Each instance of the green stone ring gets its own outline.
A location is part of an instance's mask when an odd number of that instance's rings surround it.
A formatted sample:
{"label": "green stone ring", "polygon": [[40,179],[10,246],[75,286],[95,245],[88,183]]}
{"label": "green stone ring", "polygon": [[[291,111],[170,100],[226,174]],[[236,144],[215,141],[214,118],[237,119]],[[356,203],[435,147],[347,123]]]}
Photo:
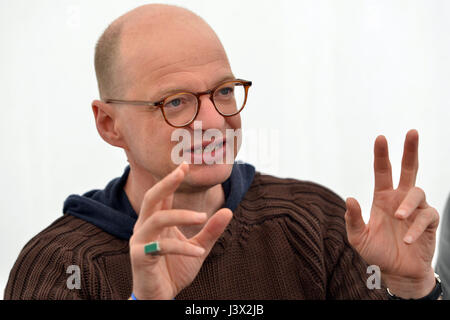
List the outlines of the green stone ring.
{"label": "green stone ring", "polygon": [[146,255],[150,255],[155,256],[160,255],[161,247],[160,249],[159,242],[155,241],[156,242],[152,242],[146,245],[145,244],[144,250]]}

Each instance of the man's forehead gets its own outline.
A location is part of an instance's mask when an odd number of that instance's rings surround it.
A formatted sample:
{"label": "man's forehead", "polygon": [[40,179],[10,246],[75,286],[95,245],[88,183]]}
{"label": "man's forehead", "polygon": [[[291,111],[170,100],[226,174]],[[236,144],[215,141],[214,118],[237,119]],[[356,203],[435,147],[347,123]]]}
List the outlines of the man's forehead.
{"label": "man's forehead", "polygon": [[[180,78],[176,80],[168,81],[166,79],[162,79],[155,85],[152,93],[156,96],[164,97],[171,94],[177,93],[181,91],[188,92],[195,92],[201,90],[209,90],[227,81],[231,81],[236,79],[234,75],[228,70],[222,70],[224,71],[215,74],[202,80],[194,78]],[[205,83],[205,87],[201,86]]]}
{"label": "man's forehead", "polygon": [[172,84],[180,84],[183,80],[192,78],[207,79],[208,85],[215,82],[232,77],[232,72],[226,55],[224,51],[208,49],[200,50],[199,51],[186,49],[173,52],[166,52],[160,48],[156,50],[149,49],[145,49],[131,54],[123,59],[124,72],[127,79],[153,86],[157,84],[161,86],[161,90],[169,90]]}
{"label": "man's forehead", "polygon": [[214,53],[215,54],[223,54],[224,50],[220,41],[212,29],[205,25],[192,28],[177,22],[175,25],[166,26],[149,24],[144,24],[137,28],[122,30],[120,52],[124,59],[128,57],[141,60],[147,58],[157,61],[172,57],[180,61],[183,57],[195,59],[202,55]]}

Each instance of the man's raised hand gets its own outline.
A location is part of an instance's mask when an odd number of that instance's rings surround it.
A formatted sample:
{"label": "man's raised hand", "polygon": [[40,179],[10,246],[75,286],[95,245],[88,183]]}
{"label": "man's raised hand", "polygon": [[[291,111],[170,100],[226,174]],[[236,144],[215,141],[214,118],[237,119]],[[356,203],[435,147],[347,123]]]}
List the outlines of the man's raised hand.
{"label": "man's raised hand", "polygon": [[[138,299],[173,299],[178,293],[192,282],[197,275],[205,259],[217,240],[226,228],[232,217],[232,212],[228,209],[219,209],[208,221],[207,214],[188,210],[172,209],[172,204],[174,193],[189,172],[189,165],[184,163],[146,192],[130,243],[130,251],[133,279],[133,292]],[[201,231],[189,240],[183,235],[177,226],[192,226],[205,224]],[[145,246],[152,242],[158,242],[161,250],[158,255],[151,255],[145,254]]]}
{"label": "man's raised hand", "polygon": [[348,240],[368,263],[379,266],[386,284],[393,293],[404,298],[419,298],[428,294],[433,288],[435,283],[432,265],[432,260],[435,248],[436,235],[439,219],[437,211],[427,203],[424,191],[415,185],[418,168],[418,134],[416,130],[410,130],[406,136],[403,155],[400,181],[397,188],[393,189],[391,164],[389,159],[387,142],[384,136],[379,136],[375,142],[374,153],[375,157],[374,162],[375,187],[370,219],[367,225],[363,221],[359,204],[354,198],[347,198],[347,211],[345,215]]}

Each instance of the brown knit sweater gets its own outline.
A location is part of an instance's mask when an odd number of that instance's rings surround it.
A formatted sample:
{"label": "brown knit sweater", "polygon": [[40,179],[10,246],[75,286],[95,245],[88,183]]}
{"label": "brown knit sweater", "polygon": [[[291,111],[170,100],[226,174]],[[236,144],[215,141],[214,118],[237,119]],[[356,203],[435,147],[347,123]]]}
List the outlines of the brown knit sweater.
{"label": "brown knit sweater", "polygon": [[[383,299],[387,297],[384,289],[367,289],[366,282],[368,278],[367,265],[347,241],[344,218],[345,202],[332,191],[314,183],[275,177],[256,173],[252,184],[237,208],[230,224],[215,245],[192,284],[180,292],[175,299]],[[132,279],[128,241],[117,238],[87,222],[69,215],[64,215],[26,244],[12,269],[4,295],[4,299],[126,299],[131,295]],[[67,280],[72,274],[66,271],[70,265],[78,265],[81,273],[81,289],[68,289]]]}

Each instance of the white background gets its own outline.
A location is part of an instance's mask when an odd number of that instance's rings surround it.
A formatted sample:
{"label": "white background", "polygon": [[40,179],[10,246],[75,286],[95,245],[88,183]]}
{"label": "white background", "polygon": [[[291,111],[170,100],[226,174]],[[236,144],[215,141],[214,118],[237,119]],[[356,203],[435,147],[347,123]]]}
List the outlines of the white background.
{"label": "white background", "polygon": [[[192,0],[166,2],[186,6],[207,20],[223,41],[236,76],[253,81],[248,104],[243,113],[244,143],[239,159],[253,163],[260,171],[280,176],[315,181],[330,188],[343,197],[353,196],[360,201],[367,222],[373,190],[373,142],[378,134],[388,137],[395,184],[398,180],[404,137],[409,128],[418,129],[420,136],[420,167],[417,184],[426,191],[428,202],[442,212],[450,187],[450,150],[449,146],[450,92],[450,1],[377,0],[241,1]],[[121,175],[126,163],[123,152],[108,145],[97,134],[90,105],[92,100],[98,98],[93,62],[94,48],[97,39],[110,22],[127,11],[150,1],[0,0],[0,96],[1,106],[0,123],[1,169],[0,190],[2,197],[0,204],[0,288],[2,296],[11,267],[26,242],[61,215],[64,199],[71,194],[80,194],[95,188],[102,188],[113,178]]]}

